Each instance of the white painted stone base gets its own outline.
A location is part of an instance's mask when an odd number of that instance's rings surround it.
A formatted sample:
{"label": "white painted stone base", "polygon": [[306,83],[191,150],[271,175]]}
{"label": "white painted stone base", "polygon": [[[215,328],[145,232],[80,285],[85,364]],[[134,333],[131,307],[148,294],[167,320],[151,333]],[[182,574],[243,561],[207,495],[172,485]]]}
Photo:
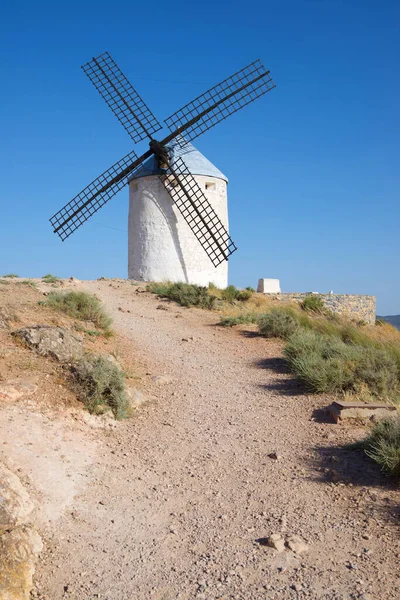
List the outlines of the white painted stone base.
{"label": "white painted stone base", "polygon": [[[176,206],[157,175],[151,175],[130,181],[130,197],[128,227],[128,278],[140,281],[164,281],[183,282],[206,286],[211,282],[218,287],[225,288],[228,283],[228,263],[224,263],[215,268]],[[227,185],[224,180],[212,177],[196,175],[194,177],[224,225],[228,230]]]}
{"label": "white painted stone base", "polygon": [[260,293],[279,293],[281,292],[280,285],[280,280],[278,279],[259,279],[258,282],[257,292]]}

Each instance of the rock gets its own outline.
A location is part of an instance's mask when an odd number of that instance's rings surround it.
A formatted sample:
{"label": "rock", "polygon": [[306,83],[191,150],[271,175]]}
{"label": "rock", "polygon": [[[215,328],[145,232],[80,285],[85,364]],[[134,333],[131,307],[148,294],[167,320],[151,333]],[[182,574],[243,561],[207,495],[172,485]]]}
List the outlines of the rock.
{"label": "rock", "polygon": [[72,276],[72,277],[69,278],[69,281],[73,283],[78,284],[82,282],[78,279]]}
{"label": "rock", "polygon": [[288,535],[285,539],[286,544],[288,548],[297,554],[301,554],[309,550],[309,548],[307,544],[299,537],[295,535]]}
{"label": "rock", "polygon": [[280,455],[279,456],[276,452],[272,452],[267,455],[267,456],[272,459],[275,460],[279,460],[281,458]]}
{"label": "rock", "polygon": [[0,536],[0,560],[2,567],[0,574],[0,598],[7,600],[29,600],[31,590],[34,584],[32,580],[35,568],[36,557],[42,549],[42,542],[38,533],[31,526],[23,526],[6,532]]}
{"label": "rock", "polygon": [[40,325],[21,329],[13,332],[14,336],[20,339],[30,348],[35,350],[40,354],[44,356],[50,356],[62,362],[67,362],[81,358],[83,354],[83,347],[82,338],[73,334],[65,328]]}
{"label": "rock", "polygon": [[271,534],[267,539],[267,545],[270,547],[274,548],[279,552],[283,552],[285,548],[285,541],[281,534]]}
{"label": "rock", "polygon": [[129,399],[130,407],[135,410],[147,402],[148,400],[144,394],[140,391],[133,387],[129,387],[127,388],[127,392]]}
{"label": "rock", "polygon": [[7,469],[4,465],[0,464],[0,534],[19,525],[24,524],[31,513],[32,513],[34,506],[30,499],[28,494],[17,476]]}
{"label": "rock", "polygon": [[335,423],[348,419],[369,420],[378,420],[384,418],[389,417],[395,413],[396,406],[378,402],[374,403],[367,403],[347,401],[335,401],[327,408]]}
{"label": "rock", "polygon": [[29,600],[31,590],[33,586],[32,579],[37,554],[42,550],[42,542],[40,537],[29,521],[34,506],[17,476],[12,473],[4,466],[0,465],[0,598],[6,600]]}
{"label": "rock", "polygon": [[173,382],[173,378],[171,376],[167,375],[160,375],[158,376],[154,376],[152,377],[152,381],[157,384],[162,385],[169,384]]}
{"label": "rock", "polygon": [[31,381],[27,379],[22,379],[18,380],[11,380],[0,384],[0,399],[8,401],[16,401],[22,397],[32,395],[37,389],[37,385]]}
{"label": "rock", "polygon": [[158,304],[160,305],[157,305],[156,309],[161,310],[167,311],[169,310],[168,306],[167,306],[163,304]]}

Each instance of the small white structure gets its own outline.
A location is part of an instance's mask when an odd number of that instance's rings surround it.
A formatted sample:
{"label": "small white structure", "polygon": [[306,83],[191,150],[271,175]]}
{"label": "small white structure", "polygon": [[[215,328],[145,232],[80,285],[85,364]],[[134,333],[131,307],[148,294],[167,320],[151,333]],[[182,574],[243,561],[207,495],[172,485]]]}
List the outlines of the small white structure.
{"label": "small white structure", "polygon": [[[129,183],[130,195],[128,226],[128,278],[141,281],[161,281],[184,282],[207,286],[210,282],[223,289],[228,283],[228,265],[227,260],[215,268],[206,253],[174,203],[159,178],[160,171],[157,166],[156,160],[153,155],[132,178]],[[228,231],[227,178],[190,143],[181,149],[176,141],[167,146],[173,161],[177,156],[182,156],[189,171],[194,177],[223,224]]]}
{"label": "small white structure", "polygon": [[280,284],[280,280],[278,279],[259,279],[258,281],[257,292],[260,293],[268,294],[269,293],[273,294],[277,293],[281,293]]}

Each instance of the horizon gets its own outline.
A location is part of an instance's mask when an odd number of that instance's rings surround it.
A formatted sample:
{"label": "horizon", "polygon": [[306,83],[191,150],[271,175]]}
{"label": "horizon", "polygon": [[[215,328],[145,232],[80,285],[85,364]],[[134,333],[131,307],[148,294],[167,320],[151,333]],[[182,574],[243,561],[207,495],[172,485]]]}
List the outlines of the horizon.
{"label": "horizon", "polygon": [[165,6],[156,2],[158,20],[151,19],[151,29],[137,28],[132,36],[132,22],[146,21],[148,8],[122,2],[119,14],[109,14],[106,3],[97,3],[95,15],[91,6],[71,2],[67,14],[46,1],[34,6],[27,3],[4,7],[1,29],[2,79],[6,91],[1,102],[3,205],[0,274],[14,272],[25,278],[38,278],[49,272],[63,278],[95,279],[101,276],[127,278],[127,187],[63,244],[52,231],[48,219],[102,172],[134,148],[138,155],[147,149],[146,142],[134,145],[79,67],[92,58],[107,50],[160,121],[211,87],[259,57],[278,87],[195,140],[194,145],[229,178],[228,193],[230,234],[238,248],[229,261],[229,284],[257,287],[258,278],[279,278],[283,291],[376,295],[378,315],[389,316],[400,314],[400,283],[393,274],[397,272],[400,246],[397,228],[399,184],[398,163],[399,140],[397,59],[400,49],[398,26],[400,6],[392,0],[381,6],[371,1],[317,3],[312,0],[263,3],[257,0],[249,4],[244,14],[230,3],[202,3],[207,20],[198,20],[196,8],[180,3],[173,5],[180,19],[172,18]]}

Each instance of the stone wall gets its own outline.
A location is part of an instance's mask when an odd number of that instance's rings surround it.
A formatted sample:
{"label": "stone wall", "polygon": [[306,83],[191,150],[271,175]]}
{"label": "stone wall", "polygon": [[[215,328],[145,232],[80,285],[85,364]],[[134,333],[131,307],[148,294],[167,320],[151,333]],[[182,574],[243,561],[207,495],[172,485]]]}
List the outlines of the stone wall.
{"label": "stone wall", "polygon": [[[359,295],[337,294],[318,294],[327,309],[337,314],[347,316],[353,320],[360,321],[371,324],[375,324],[376,314],[376,296]],[[312,293],[280,293],[278,294],[268,294],[268,298],[281,301],[294,301],[301,302],[307,296]]]}

